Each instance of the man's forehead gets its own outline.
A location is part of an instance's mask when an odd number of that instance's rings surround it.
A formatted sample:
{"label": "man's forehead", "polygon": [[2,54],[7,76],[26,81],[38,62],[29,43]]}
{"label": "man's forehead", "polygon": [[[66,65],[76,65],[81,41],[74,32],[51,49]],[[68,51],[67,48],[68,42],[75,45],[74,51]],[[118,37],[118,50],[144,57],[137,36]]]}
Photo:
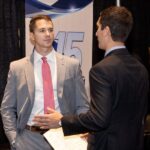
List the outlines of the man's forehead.
{"label": "man's forehead", "polygon": [[38,25],[38,27],[41,26],[48,26],[53,27],[53,23],[51,21],[42,19],[41,20],[37,20],[35,24],[37,28]]}
{"label": "man's forehead", "polygon": [[101,25],[100,24],[100,17],[99,17],[96,23],[97,26]]}
{"label": "man's forehead", "polygon": [[44,23],[49,24],[53,24],[52,21],[44,19],[39,19],[37,20],[36,20],[35,24],[39,24]]}

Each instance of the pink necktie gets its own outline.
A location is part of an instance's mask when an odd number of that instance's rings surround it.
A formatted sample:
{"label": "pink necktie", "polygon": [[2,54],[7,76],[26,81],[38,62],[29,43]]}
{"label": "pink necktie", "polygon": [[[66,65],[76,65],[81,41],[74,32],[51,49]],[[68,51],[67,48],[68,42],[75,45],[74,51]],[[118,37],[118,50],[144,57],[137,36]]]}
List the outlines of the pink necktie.
{"label": "pink necktie", "polygon": [[44,102],[44,112],[46,115],[47,111],[47,107],[49,107],[53,109],[55,109],[54,99],[53,88],[51,74],[50,67],[48,63],[47,64],[47,59],[46,57],[42,57],[43,62],[42,65],[42,72],[43,82],[43,86]]}

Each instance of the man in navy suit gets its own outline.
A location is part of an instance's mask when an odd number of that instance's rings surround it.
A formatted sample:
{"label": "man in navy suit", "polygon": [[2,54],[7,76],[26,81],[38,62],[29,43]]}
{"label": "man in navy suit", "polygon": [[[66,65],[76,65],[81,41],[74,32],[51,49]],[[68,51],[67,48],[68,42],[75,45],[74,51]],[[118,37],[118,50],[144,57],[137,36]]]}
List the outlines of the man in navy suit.
{"label": "man in navy suit", "polygon": [[[136,59],[130,55],[125,45],[125,42],[132,28],[133,22],[132,14],[125,7],[121,7],[113,6],[102,11],[99,18],[97,22],[97,26],[98,28],[96,34],[99,44],[99,48],[104,49],[105,51],[105,58],[90,69],[90,86],[91,100],[90,109],[87,113],[83,113],[79,115],[65,115],[63,116],[59,113],[51,109],[48,113],[51,113],[51,117],[49,119],[49,128],[59,127],[60,123],[63,129],[64,135],[76,134],[80,133],[89,132],[88,146],[88,150],[143,150],[144,124],[144,118],[146,113],[146,109],[148,94],[149,85],[148,84],[148,75],[147,71],[143,65]],[[40,117],[35,117],[35,122],[44,128],[47,128],[42,122]]]}

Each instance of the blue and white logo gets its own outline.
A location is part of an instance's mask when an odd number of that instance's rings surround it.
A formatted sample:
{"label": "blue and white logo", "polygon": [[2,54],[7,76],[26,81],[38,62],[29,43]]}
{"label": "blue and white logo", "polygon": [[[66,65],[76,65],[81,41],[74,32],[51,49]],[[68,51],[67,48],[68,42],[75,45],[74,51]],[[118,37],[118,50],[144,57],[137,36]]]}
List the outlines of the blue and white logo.
{"label": "blue and white logo", "polygon": [[26,7],[25,5],[26,13],[26,17],[31,17],[37,14],[41,13],[46,15],[50,15],[52,17],[50,18],[54,18],[57,17],[61,15],[65,15],[69,13],[72,13],[78,11],[82,9],[92,2],[94,0],[26,0]]}

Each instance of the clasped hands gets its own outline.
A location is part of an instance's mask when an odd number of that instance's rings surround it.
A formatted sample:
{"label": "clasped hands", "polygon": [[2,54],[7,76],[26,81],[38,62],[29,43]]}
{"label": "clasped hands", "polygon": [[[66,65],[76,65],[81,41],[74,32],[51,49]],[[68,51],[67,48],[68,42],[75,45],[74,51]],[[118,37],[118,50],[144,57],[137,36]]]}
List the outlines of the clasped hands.
{"label": "clasped hands", "polygon": [[35,124],[33,125],[38,126],[42,129],[49,129],[56,128],[60,127],[59,122],[63,116],[62,114],[48,107],[47,110],[47,114],[39,115],[35,115],[33,119],[33,121]]}

